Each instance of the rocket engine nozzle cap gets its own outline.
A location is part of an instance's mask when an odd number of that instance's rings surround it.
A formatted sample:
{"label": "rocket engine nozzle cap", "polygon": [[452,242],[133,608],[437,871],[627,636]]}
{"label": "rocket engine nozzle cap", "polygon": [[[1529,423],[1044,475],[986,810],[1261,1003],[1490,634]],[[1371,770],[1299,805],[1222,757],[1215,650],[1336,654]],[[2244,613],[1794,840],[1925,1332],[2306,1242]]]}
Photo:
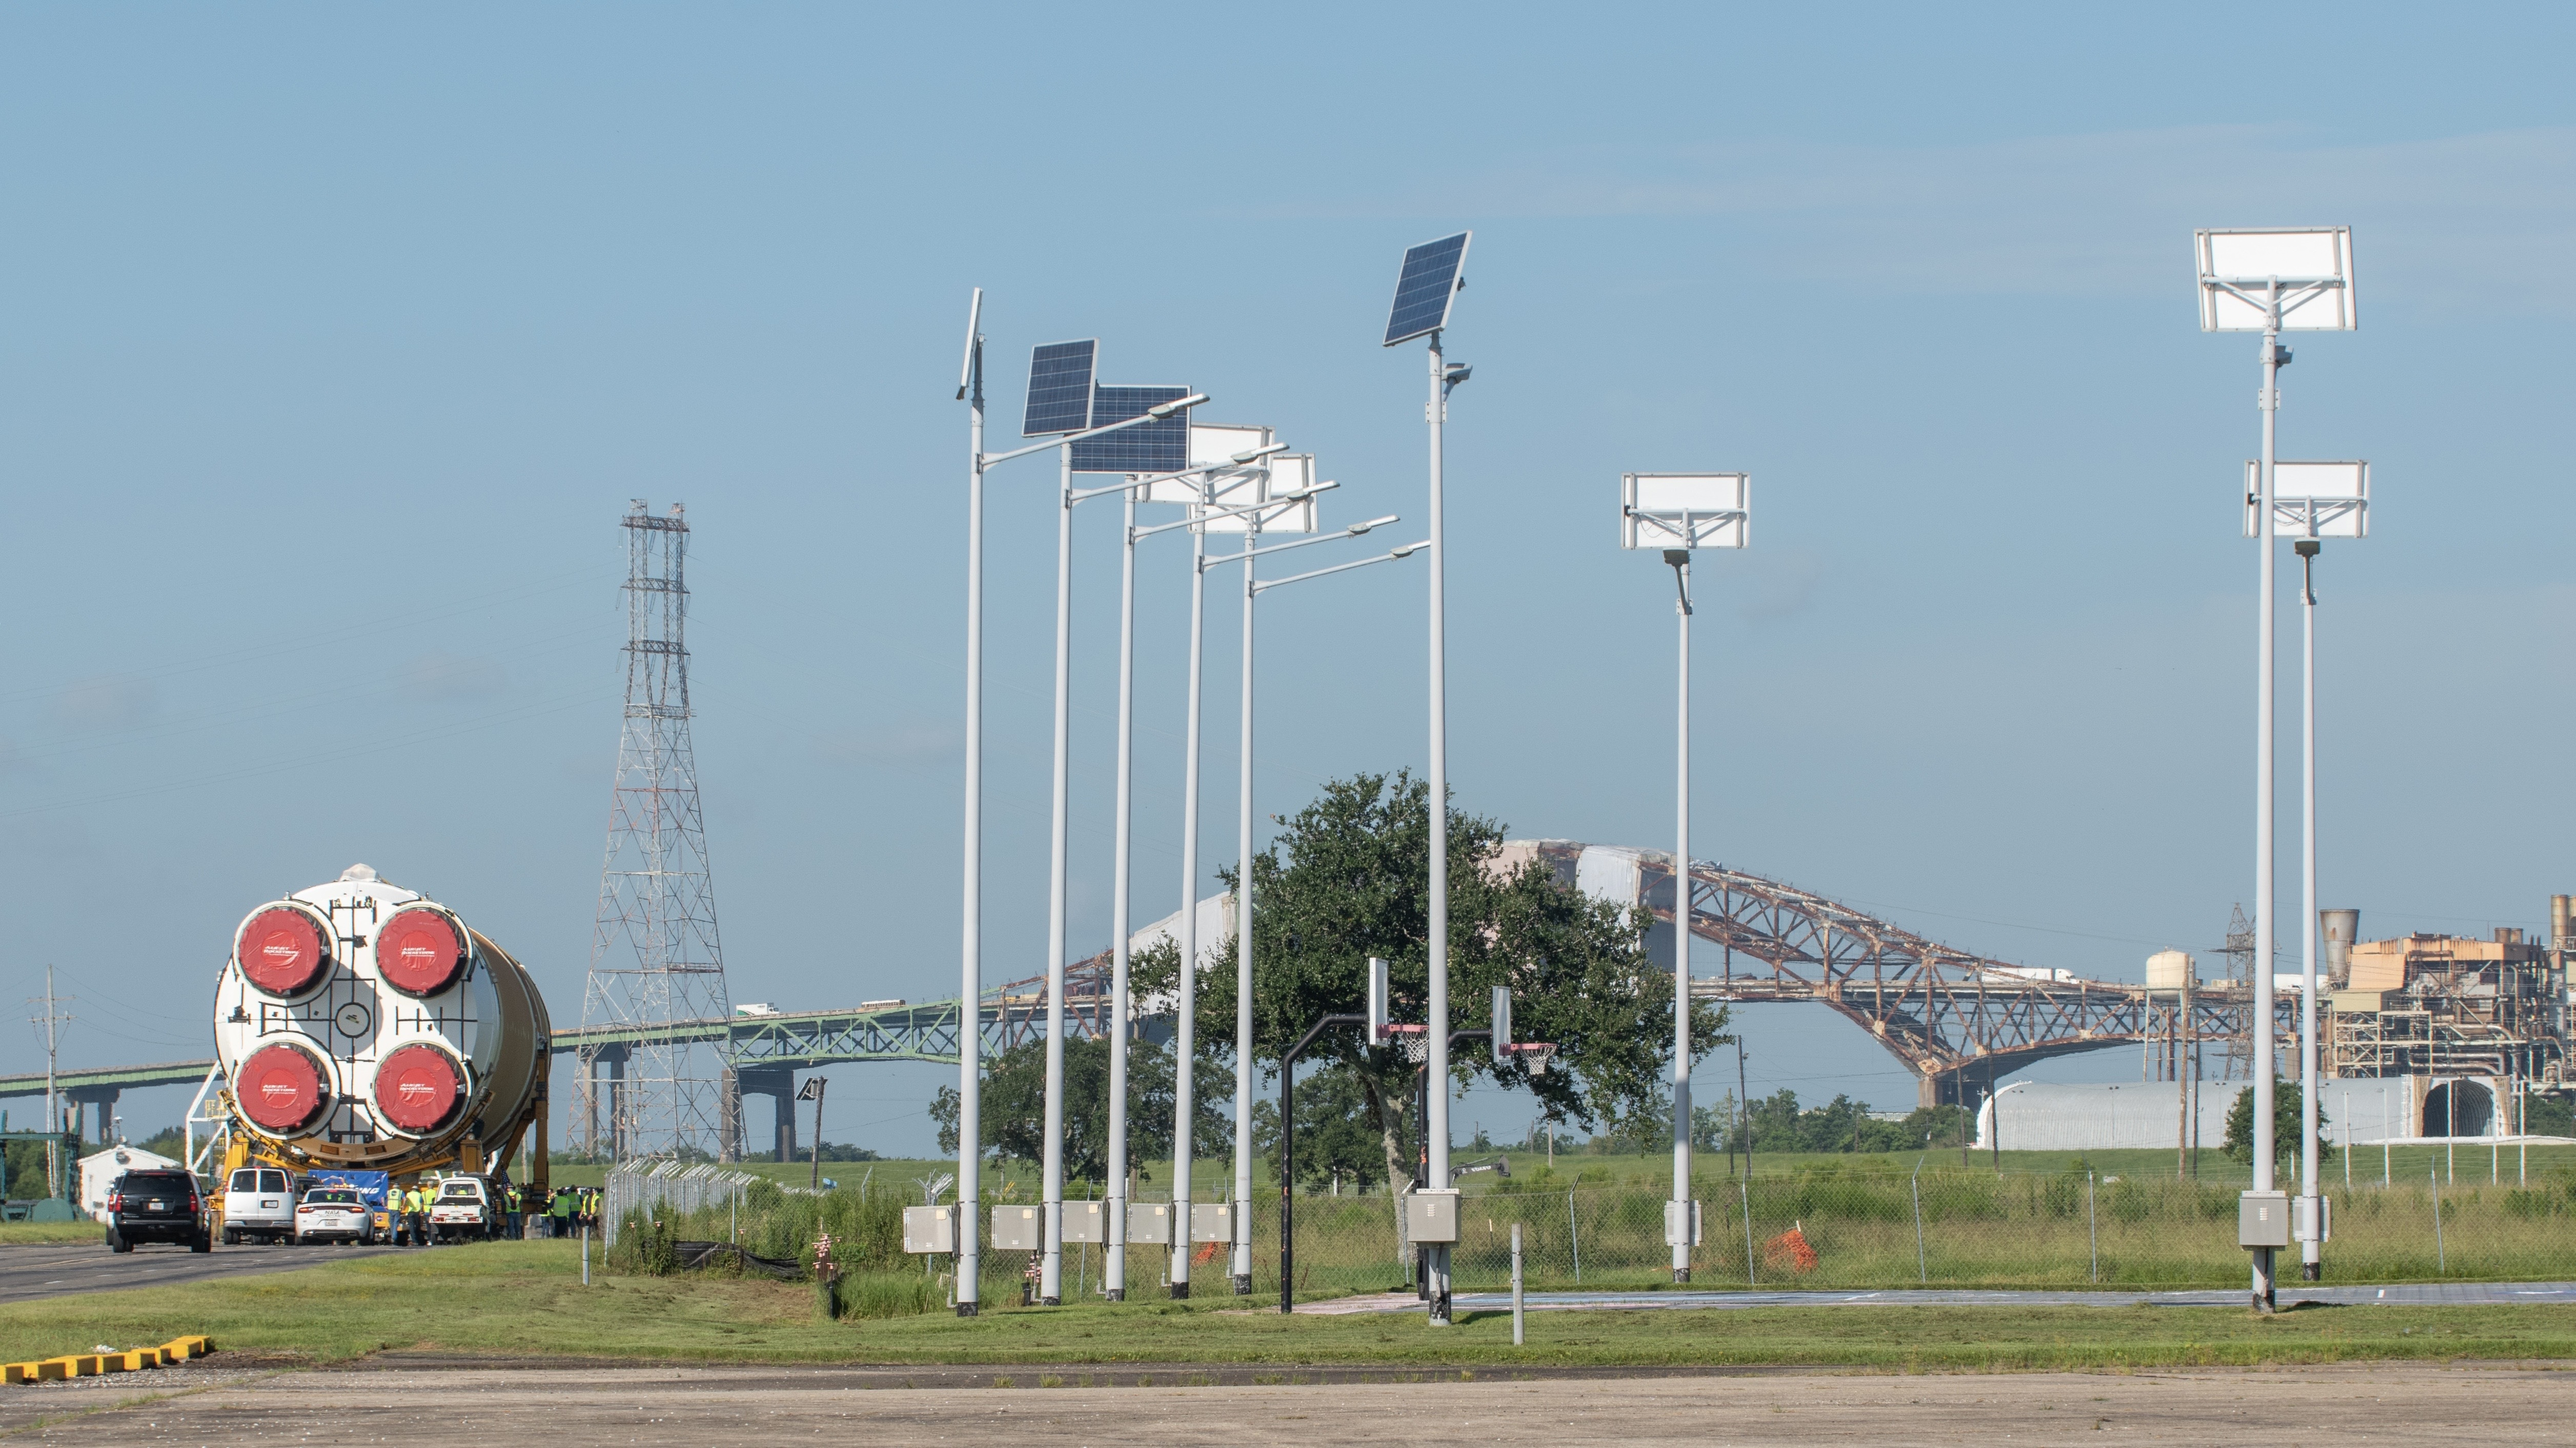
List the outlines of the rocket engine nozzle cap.
{"label": "rocket engine nozzle cap", "polygon": [[260,911],[243,926],[236,942],[236,958],[244,977],[258,990],[277,996],[294,996],[308,989],[326,973],[330,960],[322,925],[301,910],[282,905]]}
{"label": "rocket engine nozzle cap", "polygon": [[464,1092],[461,1074],[452,1056],[433,1046],[416,1043],[397,1048],[377,1067],[374,1099],[379,1115],[388,1124],[406,1133],[427,1134],[447,1124]]}
{"label": "rocket engine nozzle cap", "polygon": [[292,1134],[311,1124],[330,1103],[323,1070],[309,1053],[293,1045],[273,1044],[254,1053],[242,1067],[235,1088],[235,1100],[253,1123],[264,1130],[281,1134]]}
{"label": "rocket engine nozzle cap", "polygon": [[439,911],[414,907],[397,911],[377,934],[375,949],[378,972],[387,983],[406,994],[417,997],[431,996],[453,984],[466,958],[457,928]]}

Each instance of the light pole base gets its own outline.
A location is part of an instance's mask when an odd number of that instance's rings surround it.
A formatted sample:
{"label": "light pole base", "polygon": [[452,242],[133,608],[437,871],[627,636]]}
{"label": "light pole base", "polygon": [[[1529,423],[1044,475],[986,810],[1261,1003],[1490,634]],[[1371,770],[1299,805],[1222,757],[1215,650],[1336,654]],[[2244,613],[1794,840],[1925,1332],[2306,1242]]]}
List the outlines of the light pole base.
{"label": "light pole base", "polygon": [[1049,1296],[1039,1299],[1039,1305],[1050,1307],[1057,1307],[1062,1305],[1060,1297]]}
{"label": "light pole base", "polygon": [[1122,1302],[1126,1300],[1126,1293],[1124,1287],[1107,1289],[1106,1300],[1113,1302]]}
{"label": "light pole base", "polygon": [[1687,1285],[1691,1279],[1690,1268],[1675,1268],[1672,1273],[1672,1281],[1674,1285]]}
{"label": "light pole base", "polygon": [[955,1315],[961,1318],[968,1318],[977,1317],[979,1310],[979,1304],[971,1301],[956,1303],[955,1308]]}
{"label": "light pole base", "polygon": [[2314,1282],[2322,1281],[2322,1262],[2303,1262],[2301,1276],[2303,1281]]}
{"label": "light pole base", "polygon": [[1190,1284],[1186,1281],[1171,1283],[1169,1290],[1171,1300],[1187,1300],[1190,1295]]}
{"label": "light pole base", "polygon": [[1250,1295],[1253,1290],[1252,1277],[1248,1274],[1237,1274],[1232,1277],[1233,1291],[1238,1296]]}

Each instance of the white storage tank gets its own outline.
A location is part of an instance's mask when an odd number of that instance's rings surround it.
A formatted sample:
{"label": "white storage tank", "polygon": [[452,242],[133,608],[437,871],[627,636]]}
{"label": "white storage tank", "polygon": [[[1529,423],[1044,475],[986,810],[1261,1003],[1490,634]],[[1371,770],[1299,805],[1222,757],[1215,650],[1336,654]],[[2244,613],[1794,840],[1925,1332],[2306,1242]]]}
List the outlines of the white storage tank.
{"label": "white storage tank", "polygon": [[2188,984],[2197,985],[2193,956],[2179,950],[2164,950],[2151,955],[2146,962],[2146,985],[2151,990],[2181,990]]}

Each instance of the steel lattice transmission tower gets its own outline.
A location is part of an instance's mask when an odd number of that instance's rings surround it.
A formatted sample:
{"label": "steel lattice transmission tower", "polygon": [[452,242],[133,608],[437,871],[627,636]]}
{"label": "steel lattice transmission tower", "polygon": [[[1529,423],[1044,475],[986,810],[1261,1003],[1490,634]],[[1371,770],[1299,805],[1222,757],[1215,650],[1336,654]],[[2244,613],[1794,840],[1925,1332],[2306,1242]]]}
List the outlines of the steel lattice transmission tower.
{"label": "steel lattice transmission tower", "polygon": [[731,1016],[691,743],[684,569],[688,530],[681,505],[658,517],[639,499],[622,521],[629,543],[627,681],[624,718],[583,1016],[583,1025],[632,1027],[632,1044],[601,1044],[581,1051],[579,1097],[587,1148],[597,1150],[604,1126],[614,1158],[687,1157],[733,1160],[738,1154],[736,1113],[725,1108],[731,1065],[716,1046],[679,1039],[674,1025]]}

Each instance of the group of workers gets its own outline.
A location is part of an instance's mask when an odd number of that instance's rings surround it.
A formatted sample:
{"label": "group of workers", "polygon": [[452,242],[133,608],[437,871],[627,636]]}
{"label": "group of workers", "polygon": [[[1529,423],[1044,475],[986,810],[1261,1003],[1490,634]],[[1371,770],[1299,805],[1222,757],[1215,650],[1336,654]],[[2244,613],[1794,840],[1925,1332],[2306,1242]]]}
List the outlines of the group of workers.
{"label": "group of workers", "polygon": [[[492,1184],[506,1222],[506,1238],[571,1238],[597,1226],[601,1192],[595,1188],[560,1187],[547,1196],[531,1186],[503,1181]],[[426,1179],[411,1186],[392,1188],[386,1195],[394,1245],[427,1246],[436,1244],[429,1213],[439,1194],[440,1184],[436,1179]]]}
{"label": "group of workers", "polygon": [[[542,1196],[533,1188],[512,1183],[503,1188],[502,1198],[511,1239],[531,1235],[550,1238],[570,1238],[597,1227],[600,1191],[595,1188],[558,1187],[548,1196]],[[527,1232],[525,1224],[527,1218],[534,1217],[534,1233]]]}

